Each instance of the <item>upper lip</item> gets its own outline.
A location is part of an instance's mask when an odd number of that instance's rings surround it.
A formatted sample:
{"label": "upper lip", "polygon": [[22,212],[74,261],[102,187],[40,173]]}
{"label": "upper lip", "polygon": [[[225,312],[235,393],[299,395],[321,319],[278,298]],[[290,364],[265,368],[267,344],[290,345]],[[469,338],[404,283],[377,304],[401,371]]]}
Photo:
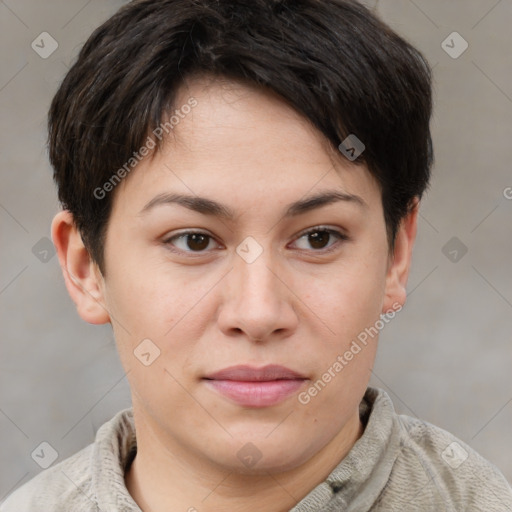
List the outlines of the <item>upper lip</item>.
{"label": "upper lip", "polygon": [[215,380],[250,381],[259,382],[289,379],[305,379],[306,377],[286,367],[279,365],[268,365],[259,368],[246,365],[239,365],[230,367],[221,370],[207,375],[205,378],[211,380]]}

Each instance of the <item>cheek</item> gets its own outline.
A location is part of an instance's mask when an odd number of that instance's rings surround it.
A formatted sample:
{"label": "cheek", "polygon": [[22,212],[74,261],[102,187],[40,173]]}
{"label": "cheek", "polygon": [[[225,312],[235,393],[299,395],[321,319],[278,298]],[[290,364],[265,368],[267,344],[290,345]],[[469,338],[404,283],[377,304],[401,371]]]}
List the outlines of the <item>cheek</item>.
{"label": "cheek", "polygon": [[355,409],[368,384],[376,355],[378,336],[375,326],[380,317],[385,278],[384,271],[377,265],[352,265],[349,272],[344,273],[334,280],[326,281],[323,288],[316,289],[317,296],[310,295],[310,299],[318,309],[319,315],[329,327],[329,336],[316,336],[317,348],[311,358],[314,375],[309,386],[299,397],[300,404],[304,406],[304,412],[309,421],[329,424],[331,430],[325,433],[326,437],[336,431],[345,419],[335,411],[351,411]]}
{"label": "cheek", "polygon": [[200,334],[213,316],[213,310],[208,309],[212,306],[207,293],[219,279],[214,275],[199,281],[191,279],[186,272],[175,272],[171,274],[168,268],[152,268],[139,266],[136,270],[111,275],[108,290],[108,307],[111,317],[119,353],[125,367],[139,369],[139,364],[134,358],[134,352],[143,340],[150,340],[161,350],[158,363],[172,371],[185,362],[194,346],[194,340],[200,339]]}
{"label": "cheek", "polygon": [[108,299],[109,310],[112,314],[114,324],[119,324],[118,330],[123,337],[127,335],[135,340],[141,337],[160,337],[163,333],[165,325],[169,325],[174,319],[174,308],[170,307],[173,301],[177,304],[177,300],[172,301],[173,292],[160,281],[153,282],[147,275],[144,279],[135,279],[132,273],[130,278],[120,279],[115,285],[110,288]]}
{"label": "cheek", "polygon": [[363,330],[374,323],[379,318],[384,297],[385,281],[385,269],[378,258],[363,261],[360,257],[359,261],[349,261],[321,279],[311,282],[306,302],[311,308],[325,323],[329,328],[327,332],[331,334],[334,345],[339,345],[341,340],[348,343]]}

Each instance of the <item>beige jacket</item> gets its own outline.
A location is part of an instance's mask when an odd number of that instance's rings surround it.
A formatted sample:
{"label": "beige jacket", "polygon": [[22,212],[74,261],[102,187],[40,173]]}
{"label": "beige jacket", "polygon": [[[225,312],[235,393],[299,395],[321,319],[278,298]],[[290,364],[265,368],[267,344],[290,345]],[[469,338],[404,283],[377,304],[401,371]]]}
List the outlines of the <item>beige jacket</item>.
{"label": "beige jacket", "polygon": [[[325,481],[316,487],[293,508],[291,512],[416,512],[512,512],[512,489],[498,469],[466,444],[449,433],[424,421],[396,414],[389,396],[382,390],[369,387],[360,406],[360,413],[365,429],[363,435]],[[12,493],[0,507],[0,512],[141,512],[127,490],[124,481],[124,470],[131,462],[136,450],[136,439],[131,408],[120,412],[98,430],[95,442],[69,458],[44,471]]]}

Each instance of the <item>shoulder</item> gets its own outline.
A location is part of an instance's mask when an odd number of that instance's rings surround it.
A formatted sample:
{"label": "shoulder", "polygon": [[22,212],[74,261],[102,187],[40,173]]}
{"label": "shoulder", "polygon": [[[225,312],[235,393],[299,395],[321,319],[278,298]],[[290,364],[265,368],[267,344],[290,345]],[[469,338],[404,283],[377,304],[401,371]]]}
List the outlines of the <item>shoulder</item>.
{"label": "shoulder", "polygon": [[124,482],[124,468],[136,446],[136,441],[132,409],[126,409],[118,412],[110,421],[103,424],[97,431],[95,441],[70,457],[43,471],[11,494],[0,506],[0,512],[34,512],[42,510],[56,512],[93,512],[110,510],[113,502],[125,506],[123,510],[137,510],[136,506],[127,491]]}
{"label": "shoulder", "polygon": [[445,430],[422,420],[404,415],[397,415],[397,421],[400,432],[400,448],[393,472],[401,474],[404,479],[403,484],[410,486],[416,484],[418,493],[431,495],[433,501],[437,502],[439,506],[438,510],[458,510],[496,512],[512,511],[512,488],[498,468],[485,459],[466,443]]}
{"label": "shoulder", "polygon": [[94,444],[90,444],[70,457],[43,471],[12,493],[0,506],[0,512],[34,512],[38,510],[50,510],[54,512],[96,510],[94,504],[86,497],[90,495],[91,479],[91,461]]}

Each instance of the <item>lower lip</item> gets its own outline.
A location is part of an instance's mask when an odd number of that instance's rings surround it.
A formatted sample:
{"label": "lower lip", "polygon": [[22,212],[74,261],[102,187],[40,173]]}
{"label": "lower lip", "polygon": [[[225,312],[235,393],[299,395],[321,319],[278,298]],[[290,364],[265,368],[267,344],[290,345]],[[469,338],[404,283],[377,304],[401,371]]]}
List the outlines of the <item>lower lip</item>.
{"label": "lower lip", "polygon": [[278,404],[296,392],[303,384],[306,381],[302,379],[282,379],[284,380],[265,381],[259,382],[253,381],[249,382],[243,381],[219,380],[204,380],[208,385],[223,395],[234,401],[240,405],[247,407],[266,407]]}

